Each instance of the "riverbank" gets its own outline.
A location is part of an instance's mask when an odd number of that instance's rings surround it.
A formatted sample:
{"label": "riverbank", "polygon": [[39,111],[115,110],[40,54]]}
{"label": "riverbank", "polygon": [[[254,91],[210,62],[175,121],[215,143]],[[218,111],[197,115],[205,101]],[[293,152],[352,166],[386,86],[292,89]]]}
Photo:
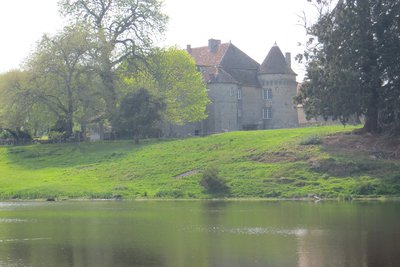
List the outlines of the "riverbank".
{"label": "riverbank", "polygon": [[[371,136],[362,136],[351,134],[355,127],[331,126],[305,128],[227,133],[199,138],[191,138],[180,140],[147,140],[136,146],[133,141],[119,141],[90,143],[39,145],[12,147],[0,147],[0,199],[7,199],[159,199],[178,198],[182,199],[227,198],[288,198],[292,199],[309,198],[337,198],[372,197],[400,195],[400,163],[397,151],[398,140],[389,140]],[[210,192],[200,185],[203,170],[211,168],[218,170],[218,176],[224,180],[227,187],[223,193]]]}

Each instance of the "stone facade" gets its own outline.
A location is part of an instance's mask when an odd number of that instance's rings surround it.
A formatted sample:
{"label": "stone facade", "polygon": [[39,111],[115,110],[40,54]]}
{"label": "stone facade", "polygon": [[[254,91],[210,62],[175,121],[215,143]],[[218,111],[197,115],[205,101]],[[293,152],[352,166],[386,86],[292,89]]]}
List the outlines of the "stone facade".
{"label": "stone facade", "polygon": [[207,87],[211,103],[207,108],[208,118],[202,122],[194,123],[179,127],[169,126],[168,130],[163,132],[168,136],[205,135],[228,131],[251,130],[298,127],[298,113],[293,103],[293,99],[297,92],[296,75],[290,67],[290,53],[283,54],[277,45],[274,45],[261,65],[247,55],[231,43],[222,43],[218,40],[210,39],[207,46],[196,48],[187,47],[187,51],[195,60],[199,70],[202,74]]}

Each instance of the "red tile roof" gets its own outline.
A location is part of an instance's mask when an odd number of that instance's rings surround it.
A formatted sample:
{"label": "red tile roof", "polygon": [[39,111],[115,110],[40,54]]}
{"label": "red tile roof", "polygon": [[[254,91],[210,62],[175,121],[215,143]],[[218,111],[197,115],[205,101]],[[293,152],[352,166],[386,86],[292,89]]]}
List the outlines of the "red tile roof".
{"label": "red tile roof", "polygon": [[234,83],[259,87],[258,86],[257,73],[259,66],[259,64],[237,48],[232,43],[225,43],[221,44],[218,44],[215,51],[210,51],[208,46],[196,48],[189,48],[188,50],[189,54],[193,57],[203,76],[204,81],[211,83]]}
{"label": "red tile roof", "polygon": [[191,48],[189,52],[191,56],[195,59],[197,65],[200,66],[206,66],[215,67],[219,66],[226,52],[231,44],[229,43],[224,43],[219,45],[216,52],[214,53],[209,51],[209,50],[208,46],[196,48]]}

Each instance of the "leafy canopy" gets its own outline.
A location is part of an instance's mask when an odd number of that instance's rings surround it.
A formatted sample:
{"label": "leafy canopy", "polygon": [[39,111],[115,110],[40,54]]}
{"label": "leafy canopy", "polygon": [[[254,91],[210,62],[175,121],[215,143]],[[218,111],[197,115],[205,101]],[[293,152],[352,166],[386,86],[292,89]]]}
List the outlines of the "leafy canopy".
{"label": "leafy canopy", "polygon": [[307,64],[307,74],[297,99],[298,103],[303,104],[307,117],[323,116],[341,120],[344,124],[353,116],[357,117],[361,116],[365,118],[364,130],[368,132],[377,132],[381,131],[399,133],[400,125],[400,78],[398,74],[400,69],[400,52],[398,48],[400,44],[400,22],[399,17],[400,1],[378,0],[339,0],[334,8],[328,8],[332,1],[326,0],[310,0],[320,11],[318,20],[310,26],[306,27],[309,37],[306,51],[298,59],[305,59]]}
{"label": "leafy canopy", "polygon": [[173,47],[171,48],[157,50],[147,58],[148,65],[142,67],[140,71],[132,74],[130,73],[126,74],[125,69],[121,67],[121,73],[123,76],[123,86],[129,90],[134,90],[142,87],[149,88],[155,95],[159,95],[163,100],[166,105],[165,116],[166,121],[180,125],[190,122],[200,121],[206,117],[206,107],[209,102],[206,86],[201,75],[197,70],[195,62],[185,51]]}

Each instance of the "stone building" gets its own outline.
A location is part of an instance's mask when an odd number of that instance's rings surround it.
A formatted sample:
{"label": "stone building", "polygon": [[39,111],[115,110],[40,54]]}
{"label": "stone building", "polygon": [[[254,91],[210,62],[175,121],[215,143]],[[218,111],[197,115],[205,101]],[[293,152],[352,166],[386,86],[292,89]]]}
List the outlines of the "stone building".
{"label": "stone building", "polygon": [[170,127],[165,134],[174,136],[197,135],[204,135],[228,131],[250,130],[294,127],[298,126],[298,115],[293,103],[297,88],[296,75],[291,68],[291,57],[290,53],[283,54],[277,44],[272,47],[261,65],[231,43],[223,43],[219,40],[210,39],[207,46],[195,48],[187,45],[187,51],[194,59],[206,83],[211,103],[207,108],[208,118],[203,121],[186,125],[182,127]]}

